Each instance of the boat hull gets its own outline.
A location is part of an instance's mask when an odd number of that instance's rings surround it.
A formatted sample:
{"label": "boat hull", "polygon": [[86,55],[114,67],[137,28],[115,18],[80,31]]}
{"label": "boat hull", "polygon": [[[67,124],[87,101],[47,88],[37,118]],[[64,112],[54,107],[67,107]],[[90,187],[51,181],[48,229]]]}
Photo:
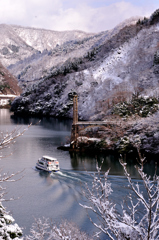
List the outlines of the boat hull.
{"label": "boat hull", "polygon": [[36,163],[36,168],[40,170],[46,171],[50,173],[52,172],[56,172],[60,170],[61,169],[56,169],[50,170],[45,167],[41,166],[37,164]]}

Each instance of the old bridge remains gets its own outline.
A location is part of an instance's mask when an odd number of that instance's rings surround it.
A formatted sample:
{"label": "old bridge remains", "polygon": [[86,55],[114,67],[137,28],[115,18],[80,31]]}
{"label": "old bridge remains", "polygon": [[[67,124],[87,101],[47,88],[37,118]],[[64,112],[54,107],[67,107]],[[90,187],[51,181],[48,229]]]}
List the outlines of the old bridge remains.
{"label": "old bridge remains", "polygon": [[78,96],[76,95],[74,95],[73,100],[73,120],[71,134],[71,148],[75,149],[77,146],[77,139],[80,135],[80,131],[90,126],[90,127],[97,126],[101,126],[110,127],[112,128],[117,126],[118,125],[119,127],[119,123],[116,123],[118,122],[112,120],[100,121],[78,121]]}

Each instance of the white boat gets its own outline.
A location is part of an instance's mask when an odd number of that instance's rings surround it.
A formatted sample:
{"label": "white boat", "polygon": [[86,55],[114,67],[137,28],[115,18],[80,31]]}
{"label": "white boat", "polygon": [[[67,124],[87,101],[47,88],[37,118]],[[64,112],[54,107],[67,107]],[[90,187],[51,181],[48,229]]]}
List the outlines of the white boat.
{"label": "white boat", "polygon": [[36,164],[36,168],[41,169],[39,170],[43,170],[49,172],[55,171],[53,172],[55,172],[60,170],[59,163],[56,158],[54,158],[47,156],[42,156],[44,157],[40,158]]}

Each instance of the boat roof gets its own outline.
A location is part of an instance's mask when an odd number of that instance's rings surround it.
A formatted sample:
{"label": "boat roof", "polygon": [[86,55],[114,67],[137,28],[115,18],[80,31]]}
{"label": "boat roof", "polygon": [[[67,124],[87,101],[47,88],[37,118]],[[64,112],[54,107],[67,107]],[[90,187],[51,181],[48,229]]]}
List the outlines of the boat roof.
{"label": "boat roof", "polygon": [[48,156],[44,156],[42,157],[51,161],[57,160],[58,159]]}

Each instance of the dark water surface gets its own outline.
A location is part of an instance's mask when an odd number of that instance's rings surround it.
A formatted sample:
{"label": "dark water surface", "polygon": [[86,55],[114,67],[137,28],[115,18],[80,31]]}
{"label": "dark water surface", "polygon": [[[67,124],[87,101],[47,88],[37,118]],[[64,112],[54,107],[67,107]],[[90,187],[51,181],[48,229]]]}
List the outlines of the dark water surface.
{"label": "dark water surface", "polygon": [[[98,156],[91,155],[70,153],[66,151],[57,150],[57,147],[66,142],[70,135],[72,120],[63,120],[51,118],[42,118],[40,124],[38,118],[23,118],[11,116],[10,110],[2,109],[0,111],[0,116],[1,132],[12,131],[16,126],[22,130],[27,127],[28,124],[33,123],[29,130],[24,133],[24,135],[16,139],[16,143],[7,150],[9,153],[13,152],[13,155],[6,157],[0,161],[3,172],[14,173],[18,171],[24,170],[17,178],[24,175],[22,179],[13,183],[9,183],[5,184],[7,189],[7,198],[12,197],[21,199],[3,203],[12,214],[19,226],[23,228],[24,235],[29,233],[30,228],[35,218],[41,218],[43,217],[50,218],[57,223],[64,219],[75,222],[80,229],[89,233],[93,233],[94,229],[93,225],[90,222],[84,209],[78,203],[82,202],[81,195],[81,183],[85,184],[86,181],[90,185],[92,180],[88,172],[92,172],[96,170],[96,158],[99,162],[103,158],[105,159],[102,170],[106,170],[110,167],[110,179],[114,190],[112,198],[120,204],[127,193],[127,186],[125,177],[123,175],[123,170],[115,156],[98,155]],[[60,163],[61,172],[49,174],[36,170],[35,165],[37,161],[42,155],[49,155],[58,159]],[[139,178],[134,168],[133,164],[129,164],[128,169],[134,178]]]}

